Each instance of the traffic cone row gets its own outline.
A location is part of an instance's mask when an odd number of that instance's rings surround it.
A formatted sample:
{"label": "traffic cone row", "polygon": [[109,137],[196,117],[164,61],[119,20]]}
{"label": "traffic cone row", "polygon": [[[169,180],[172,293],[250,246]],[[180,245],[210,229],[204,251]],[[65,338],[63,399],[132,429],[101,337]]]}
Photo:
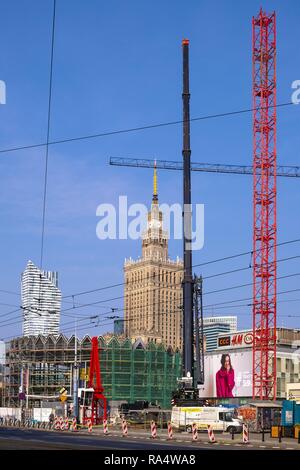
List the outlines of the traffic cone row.
{"label": "traffic cone row", "polygon": [[[55,416],[54,421],[54,429],[59,430],[69,430],[69,422],[67,417],[64,419],[60,417]],[[248,444],[249,440],[248,424],[243,424],[243,433],[242,440],[244,444]],[[215,443],[216,441],[212,425],[207,425],[208,438],[210,443]],[[156,424],[153,419],[151,422],[151,438],[156,440],[157,436],[157,429]],[[125,417],[122,420],[122,433],[123,437],[128,437],[128,428],[127,423]],[[192,440],[193,442],[198,440],[198,432],[196,423],[192,423]],[[171,422],[168,422],[167,428],[168,436],[168,440],[173,440],[173,431]],[[77,420],[75,416],[72,420],[71,428],[73,432],[77,432]],[[106,418],[103,422],[103,431],[104,435],[108,435],[108,424]],[[88,432],[91,433],[92,431],[92,421],[90,418],[88,421]]]}

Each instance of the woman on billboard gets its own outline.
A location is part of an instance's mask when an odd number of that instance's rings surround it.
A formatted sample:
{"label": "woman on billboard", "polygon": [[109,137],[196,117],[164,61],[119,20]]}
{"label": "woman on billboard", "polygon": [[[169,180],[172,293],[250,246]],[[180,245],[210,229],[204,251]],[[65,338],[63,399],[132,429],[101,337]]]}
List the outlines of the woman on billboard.
{"label": "woman on billboard", "polygon": [[222,354],[221,359],[221,366],[220,370],[216,374],[216,380],[217,398],[229,398],[233,397],[232,391],[235,385],[234,376],[234,369],[232,368],[230,356],[229,354]]}

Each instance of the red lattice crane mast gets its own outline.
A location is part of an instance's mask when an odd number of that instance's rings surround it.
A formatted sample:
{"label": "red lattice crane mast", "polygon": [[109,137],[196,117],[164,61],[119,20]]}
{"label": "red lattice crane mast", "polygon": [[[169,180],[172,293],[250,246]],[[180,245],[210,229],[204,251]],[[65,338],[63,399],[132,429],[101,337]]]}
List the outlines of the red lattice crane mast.
{"label": "red lattice crane mast", "polygon": [[89,382],[88,387],[93,389],[93,392],[91,406],[91,416],[93,424],[99,424],[107,419],[107,401],[104,395],[104,389],[102,385],[101,379],[100,360],[99,356],[98,339],[97,337],[92,337],[92,348],[91,352],[90,363]]}
{"label": "red lattice crane mast", "polygon": [[253,208],[254,212],[253,243],[253,387],[253,398],[260,399],[276,399],[276,236],[277,232],[276,213],[276,21],[275,12],[267,14],[261,9],[257,17],[252,19],[253,43],[253,142]]}

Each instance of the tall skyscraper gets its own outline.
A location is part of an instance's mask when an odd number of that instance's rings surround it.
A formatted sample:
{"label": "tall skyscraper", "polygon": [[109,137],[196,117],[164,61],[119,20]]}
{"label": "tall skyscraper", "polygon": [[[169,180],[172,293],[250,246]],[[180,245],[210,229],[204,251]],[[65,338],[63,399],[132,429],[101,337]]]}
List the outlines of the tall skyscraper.
{"label": "tall skyscraper", "polygon": [[118,335],[117,336],[125,334],[124,333],[124,320],[122,319],[116,319],[118,320],[114,320],[114,335]]}
{"label": "tall skyscraper", "polygon": [[205,326],[217,323],[228,324],[230,327],[230,332],[234,332],[237,331],[237,316],[231,316],[227,315],[225,316],[219,316],[205,317],[203,320],[203,324],[204,328]]}
{"label": "tall skyscraper", "polygon": [[22,274],[21,281],[21,290],[23,314],[23,336],[40,335],[59,334],[60,313],[61,305],[61,292],[58,288],[58,276],[57,272],[52,272],[42,271],[31,262],[33,261],[28,261],[26,268]]}
{"label": "tall skyscraper", "polygon": [[166,346],[171,346],[174,350],[182,348],[182,308],[182,290],[183,264],[179,258],[175,261],[168,259],[168,234],[163,229],[163,216],[159,208],[157,188],[157,176],[155,167],[153,182],[153,195],[151,209],[148,213],[147,228],[142,235],[142,257],[137,260],[125,260],[124,268],[125,284],[124,296],[125,324],[125,335],[133,339],[140,338],[146,343],[151,340],[157,343],[162,343]]}

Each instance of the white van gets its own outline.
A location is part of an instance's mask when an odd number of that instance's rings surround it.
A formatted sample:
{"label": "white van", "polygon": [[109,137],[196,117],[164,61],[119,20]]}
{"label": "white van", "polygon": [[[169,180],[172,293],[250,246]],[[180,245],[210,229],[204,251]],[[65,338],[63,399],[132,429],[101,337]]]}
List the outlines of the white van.
{"label": "white van", "polygon": [[211,425],[214,431],[224,431],[238,433],[242,433],[242,422],[238,419],[234,418],[234,408],[217,407],[175,406],[172,409],[171,421],[172,425],[175,429],[191,432],[192,430],[192,424],[195,423],[199,431],[207,431],[207,425]]}

